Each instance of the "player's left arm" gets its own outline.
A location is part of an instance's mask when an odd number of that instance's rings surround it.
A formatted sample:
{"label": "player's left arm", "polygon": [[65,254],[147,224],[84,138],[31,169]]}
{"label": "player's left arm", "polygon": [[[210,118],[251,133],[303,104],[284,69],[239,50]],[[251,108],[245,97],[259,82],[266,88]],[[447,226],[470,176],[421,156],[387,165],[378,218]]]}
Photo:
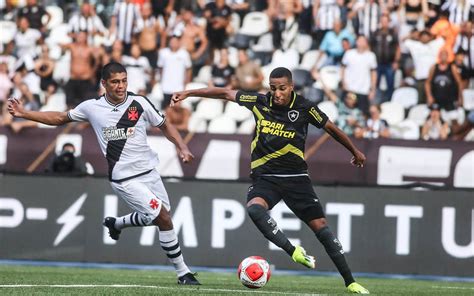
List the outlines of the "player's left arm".
{"label": "player's left arm", "polygon": [[353,154],[351,161],[352,164],[358,167],[363,167],[364,163],[366,159],[365,155],[359,150],[355,146],[348,136],[333,123],[328,119],[323,128],[328,134],[345,147]]}
{"label": "player's left arm", "polygon": [[166,138],[176,146],[178,153],[179,156],[184,163],[188,163],[194,159],[194,156],[190,151],[188,147],[175,127],[170,123],[166,121],[159,127],[161,131],[162,131]]}

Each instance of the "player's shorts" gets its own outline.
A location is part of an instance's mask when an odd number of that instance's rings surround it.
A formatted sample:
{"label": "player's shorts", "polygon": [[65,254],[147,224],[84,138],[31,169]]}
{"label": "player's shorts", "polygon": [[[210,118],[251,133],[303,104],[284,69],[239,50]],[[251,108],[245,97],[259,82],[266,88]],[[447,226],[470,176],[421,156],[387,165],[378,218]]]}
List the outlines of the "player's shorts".
{"label": "player's shorts", "polygon": [[133,211],[141,213],[145,223],[148,225],[159,215],[162,205],[166,210],[170,211],[170,205],[168,196],[161,178],[158,172],[154,169],[150,173],[125,181],[119,183],[113,182],[110,183],[113,189],[116,193],[119,196],[124,200]]}
{"label": "player's shorts", "polygon": [[271,210],[281,199],[291,209],[296,216],[306,223],[312,220],[325,217],[323,209],[315,192],[314,191],[311,181],[308,176],[288,177],[260,176],[255,179],[253,183],[249,188],[247,199],[249,201],[256,197],[262,197],[266,202]]}

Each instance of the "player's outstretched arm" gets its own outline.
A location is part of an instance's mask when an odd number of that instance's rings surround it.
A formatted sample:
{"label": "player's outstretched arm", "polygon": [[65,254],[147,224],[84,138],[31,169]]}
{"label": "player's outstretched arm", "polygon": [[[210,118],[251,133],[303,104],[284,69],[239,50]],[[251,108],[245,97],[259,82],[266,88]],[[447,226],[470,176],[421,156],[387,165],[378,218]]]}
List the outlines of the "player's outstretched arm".
{"label": "player's outstretched arm", "polygon": [[194,156],[190,151],[188,147],[184,141],[175,127],[171,124],[166,121],[159,127],[167,139],[173,143],[176,147],[178,151],[178,154],[181,159],[184,163],[188,163],[194,159]]}
{"label": "player's outstretched arm", "polygon": [[67,112],[57,112],[49,111],[45,112],[35,111],[28,111],[23,108],[23,104],[17,99],[11,97],[8,101],[8,111],[11,115],[15,117],[22,118],[49,125],[62,125],[71,121],[67,115]]}
{"label": "player's outstretched arm", "polygon": [[189,97],[200,97],[216,99],[221,99],[231,101],[235,101],[235,97],[237,93],[237,90],[232,90],[225,88],[213,87],[205,88],[190,90],[183,91],[174,93],[171,100],[171,106],[178,102],[183,100]]}
{"label": "player's outstretched arm", "polygon": [[324,130],[330,135],[337,141],[347,148],[353,155],[351,162],[354,165],[358,167],[363,167],[364,163],[366,159],[365,155],[355,147],[355,146],[348,136],[333,123],[329,119],[324,126]]}

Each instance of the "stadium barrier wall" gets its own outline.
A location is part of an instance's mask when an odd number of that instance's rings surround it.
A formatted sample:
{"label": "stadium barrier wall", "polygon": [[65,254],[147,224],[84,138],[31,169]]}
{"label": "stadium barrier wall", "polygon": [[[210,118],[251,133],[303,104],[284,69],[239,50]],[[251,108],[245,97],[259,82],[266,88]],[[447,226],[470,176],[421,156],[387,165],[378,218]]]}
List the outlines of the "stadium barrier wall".
{"label": "stadium barrier wall", "polygon": [[[363,170],[353,167],[349,163],[351,156],[340,144],[330,139],[312,156],[308,160],[309,171],[313,180],[319,184],[334,185],[357,185],[361,186],[386,185],[403,185],[415,182],[423,182],[451,188],[474,188],[474,146],[472,142],[436,141],[412,141],[387,139],[365,140],[354,140],[356,144],[368,158]],[[197,134],[190,137],[189,147],[195,156],[195,161],[187,165],[182,165],[177,157],[175,147],[160,134],[151,132],[148,139],[150,144],[159,154],[161,162],[160,171],[163,176],[171,176],[202,179],[249,180],[250,162],[250,143],[253,137],[249,135],[231,135]],[[37,166],[31,166],[59,134],[55,149],[58,153],[65,142],[72,142],[76,147],[76,151],[94,167],[96,175],[104,177],[107,173],[107,164],[100,150],[92,129],[74,130],[66,135],[63,128],[51,129],[33,129],[25,130],[20,134],[14,134],[8,129],[0,127],[0,172],[13,173],[21,173],[33,168],[35,173],[42,173],[51,163],[53,152]],[[309,136],[307,149],[317,141],[318,137]]]}
{"label": "stadium barrier wall", "polygon": [[[419,191],[389,188],[333,187],[317,186],[316,191],[323,204],[331,227],[337,234],[344,248],[353,271],[364,272],[474,277],[474,199],[471,191]],[[101,178],[73,178],[22,176],[0,176],[0,259],[13,259],[150,264],[168,265],[166,257],[159,245],[156,228],[152,227],[125,229],[118,242],[111,240],[101,222],[105,216],[123,215],[130,212],[125,203],[114,195],[107,181]],[[168,190],[173,210],[174,225],[179,234],[182,249],[188,263],[195,266],[236,267],[245,256],[258,255],[266,258],[279,269],[304,269],[297,265],[282,251],[275,248],[260,234],[247,216],[244,206],[248,183],[217,181],[176,181],[168,180],[164,182]],[[335,271],[334,267],[313,233],[287,209],[284,204],[278,204],[271,213],[281,228],[293,242],[302,244],[309,252],[317,257],[317,269],[324,271]]]}

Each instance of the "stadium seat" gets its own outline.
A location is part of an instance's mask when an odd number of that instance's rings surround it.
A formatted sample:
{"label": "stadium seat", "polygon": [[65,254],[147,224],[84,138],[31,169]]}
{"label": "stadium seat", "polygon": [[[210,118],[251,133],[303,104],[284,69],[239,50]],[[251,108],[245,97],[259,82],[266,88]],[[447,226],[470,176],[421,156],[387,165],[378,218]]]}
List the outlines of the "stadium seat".
{"label": "stadium seat", "polygon": [[231,19],[230,23],[233,30],[233,32],[238,32],[239,28],[240,30],[240,25],[241,19],[238,13],[232,13],[231,18]]}
{"label": "stadium seat", "polygon": [[300,64],[299,68],[305,69],[309,71],[311,71],[314,67],[319,55],[324,54],[323,59],[322,57],[318,66],[322,65],[325,59],[325,54],[318,50],[311,50],[303,54],[302,60]]}
{"label": "stadium seat", "polygon": [[236,103],[230,102],[228,102],[225,107],[224,114],[224,116],[231,118],[238,122],[241,122],[248,119],[252,117],[252,112],[246,108],[241,106]]}
{"label": "stadium seat", "polygon": [[68,24],[61,24],[51,29],[51,31],[49,35],[49,37],[47,37],[45,41],[48,46],[62,44],[67,44],[72,42],[72,39],[68,36],[69,28]]}
{"label": "stadium seat", "polygon": [[237,130],[237,125],[235,120],[231,118],[224,116],[220,116],[210,121],[207,131],[210,133],[219,134],[234,134]]}
{"label": "stadium seat", "polygon": [[71,60],[70,52],[66,52],[58,61],[56,61],[54,70],[53,71],[53,79],[58,82],[63,83],[67,82],[69,80],[70,74],[70,58]]}
{"label": "stadium seat", "polygon": [[426,120],[430,112],[430,111],[426,104],[421,104],[411,107],[408,113],[408,117],[406,117],[420,126],[422,126]]}
{"label": "stadium seat", "polygon": [[[340,81],[341,78],[340,73],[340,67],[336,66],[326,66],[322,68],[321,68],[319,72],[321,81],[320,83],[323,82],[325,86],[329,88],[330,89],[335,90],[338,88]],[[318,88],[322,89],[322,84],[321,86],[318,82],[316,85]]]}
{"label": "stadium seat", "polygon": [[250,12],[244,17],[242,26],[239,30],[238,33],[245,35],[257,37],[260,36],[269,31],[269,23],[268,14],[261,12]]}
{"label": "stadium seat", "polygon": [[450,125],[451,125],[453,120],[457,121],[458,124],[462,124],[465,120],[465,115],[466,117],[465,111],[462,107],[458,107],[457,109],[451,111],[447,111],[443,109],[441,109],[441,118]]}
{"label": "stadium seat", "polygon": [[263,80],[262,85],[263,87],[268,89],[270,88],[269,81],[270,74],[272,70],[273,70],[275,66],[271,65],[273,64],[269,64],[262,67],[261,66],[261,71],[263,76]]}
{"label": "stadium seat", "polygon": [[272,34],[270,33],[266,33],[258,38],[257,43],[252,46],[251,48],[253,52],[273,52],[274,48],[273,47]]}
{"label": "stadium seat", "polygon": [[258,63],[261,65],[259,66],[264,66],[270,64],[272,59],[272,52],[270,51],[252,51],[250,55],[249,56],[251,60],[258,61]]}
{"label": "stadium seat", "polygon": [[212,66],[208,65],[204,65],[206,66],[202,66],[194,80],[192,81],[204,84],[206,84],[211,80],[212,76]]}
{"label": "stadium seat", "polygon": [[[186,83],[185,90],[190,90],[195,89],[204,88],[208,87],[206,83],[195,82],[191,82],[187,84]],[[202,99],[199,97],[189,97],[185,100],[193,103],[195,103]]]}
{"label": "stadium seat", "polygon": [[252,36],[246,35],[239,33],[238,33],[233,36],[231,44],[235,47],[239,49],[248,49],[250,46],[252,39],[254,39],[254,37]]}
{"label": "stadium seat", "polygon": [[279,50],[277,50],[273,53],[272,60],[271,64],[273,68],[278,67],[285,67],[289,69],[290,70],[292,70],[298,67],[299,63],[299,56],[298,52],[294,49],[289,49],[285,51]]}
{"label": "stadium seat", "polygon": [[149,96],[148,97],[155,107],[156,108],[161,109],[161,102],[163,101],[164,97],[161,85],[160,83],[156,83],[153,87],[151,92]]}
{"label": "stadium seat", "polygon": [[6,21],[0,21],[0,33],[1,31],[0,38],[0,43],[6,44],[13,40],[17,31],[17,27],[15,23],[16,22]]}
{"label": "stadium seat", "polygon": [[311,74],[308,70],[302,69],[295,69],[292,71],[293,77],[293,82],[296,90],[300,90],[307,86],[310,86],[313,82],[311,75]]}
{"label": "stadium seat", "polygon": [[418,92],[415,88],[409,87],[402,87],[395,90],[392,96],[391,101],[397,103],[401,105],[406,109],[416,105],[418,102]]}
{"label": "stadium seat", "polygon": [[297,51],[302,55],[310,50],[310,49],[312,45],[313,39],[310,35],[304,34],[298,34],[296,39]]}
{"label": "stadium seat", "polygon": [[228,49],[228,53],[229,65],[234,68],[234,69],[238,67],[239,64],[238,49],[234,47],[229,47]]}
{"label": "stadium seat", "polygon": [[202,99],[198,104],[194,113],[195,115],[199,117],[207,120],[211,120],[218,117],[223,114],[223,111],[224,103],[222,100],[212,99]]}
{"label": "stadium seat", "polygon": [[469,110],[467,111],[474,110],[474,89],[466,89],[464,90],[463,91],[463,105],[464,109]]}
{"label": "stadium seat", "polygon": [[238,134],[251,134],[254,132],[255,126],[255,122],[254,118],[250,118],[242,122],[237,131]]}
{"label": "stadium seat", "polygon": [[194,133],[205,133],[207,130],[207,123],[205,119],[201,118],[195,114],[192,114],[189,120],[188,125],[188,131]]}
{"label": "stadium seat", "polygon": [[408,140],[416,140],[420,139],[420,126],[415,121],[408,119],[407,119],[393,126],[390,126],[391,136],[392,138],[396,138]]}
{"label": "stadium seat", "polygon": [[[47,5],[46,10],[49,14],[51,17],[47,27],[48,30],[53,30],[51,29],[55,28],[63,23],[63,11],[61,7],[57,6],[48,6]],[[42,20],[43,23],[45,23],[46,19],[45,20],[46,16],[44,16]]]}
{"label": "stadium seat", "polygon": [[331,121],[335,122],[337,120],[339,113],[338,115],[338,110],[335,104],[331,101],[324,101],[318,104],[319,109],[325,113]]}
{"label": "stadium seat", "polygon": [[381,104],[381,118],[386,120],[387,122],[390,126],[395,125],[403,121],[405,117],[405,111],[403,106],[398,103],[390,102],[386,102]]}

